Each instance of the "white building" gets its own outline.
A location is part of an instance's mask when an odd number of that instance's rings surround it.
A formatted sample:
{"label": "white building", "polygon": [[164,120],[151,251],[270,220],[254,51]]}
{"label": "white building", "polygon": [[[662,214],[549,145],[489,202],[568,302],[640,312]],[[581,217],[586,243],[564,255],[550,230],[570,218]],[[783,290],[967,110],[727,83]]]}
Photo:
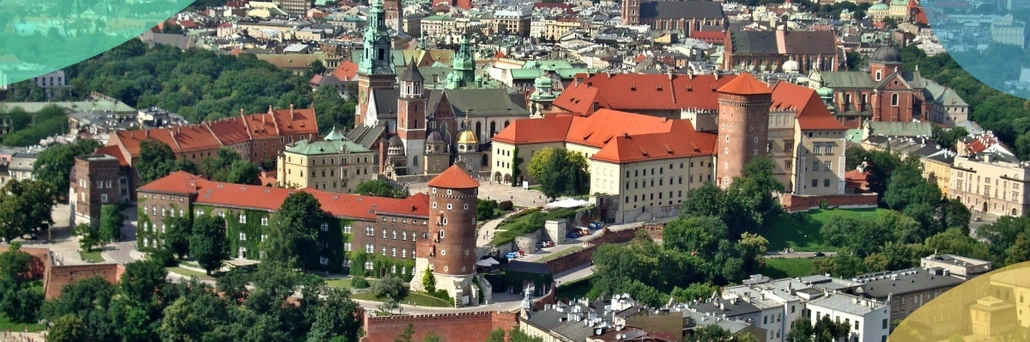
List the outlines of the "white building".
{"label": "white building", "polygon": [[851,335],[848,341],[879,341],[886,342],[890,332],[890,302],[881,302],[871,299],[867,299],[852,295],[840,293],[829,293],[825,296],[808,302],[807,307],[808,313],[813,325],[824,316],[828,316],[836,322],[842,322],[848,324],[851,328]]}

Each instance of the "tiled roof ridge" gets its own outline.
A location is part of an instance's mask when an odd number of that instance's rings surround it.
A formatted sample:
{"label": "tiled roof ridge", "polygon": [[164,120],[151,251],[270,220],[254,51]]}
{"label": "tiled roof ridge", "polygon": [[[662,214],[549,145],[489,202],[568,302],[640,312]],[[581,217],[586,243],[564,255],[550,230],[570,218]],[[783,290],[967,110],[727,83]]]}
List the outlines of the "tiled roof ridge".
{"label": "tiled roof ridge", "polygon": [[203,122],[202,124],[217,142],[218,142],[219,146],[225,146],[225,144],[214,131],[211,126],[210,122]]}

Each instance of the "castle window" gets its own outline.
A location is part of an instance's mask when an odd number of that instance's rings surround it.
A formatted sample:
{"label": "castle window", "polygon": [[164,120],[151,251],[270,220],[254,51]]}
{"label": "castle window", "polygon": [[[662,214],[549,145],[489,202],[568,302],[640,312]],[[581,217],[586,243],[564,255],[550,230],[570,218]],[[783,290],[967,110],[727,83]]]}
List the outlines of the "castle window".
{"label": "castle window", "polygon": [[440,230],[438,234],[439,238],[439,239],[443,239],[445,236],[445,232],[444,230]]}
{"label": "castle window", "polygon": [[[401,258],[407,258],[407,250],[403,249],[401,249]],[[402,270],[402,275],[403,273],[403,268]]]}
{"label": "castle window", "polygon": [[245,214],[241,214],[239,217],[239,223],[244,224],[246,224],[246,216]]}
{"label": "castle window", "polygon": [[322,223],[321,226],[321,230],[325,232],[327,232],[329,229],[329,224],[327,223]]}
{"label": "castle window", "polygon": [[891,105],[894,106],[898,106],[899,104],[899,96],[897,93],[893,93],[891,96]]}
{"label": "castle window", "polygon": [[397,233],[395,229],[392,233],[392,239],[395,240],[397,239]]}

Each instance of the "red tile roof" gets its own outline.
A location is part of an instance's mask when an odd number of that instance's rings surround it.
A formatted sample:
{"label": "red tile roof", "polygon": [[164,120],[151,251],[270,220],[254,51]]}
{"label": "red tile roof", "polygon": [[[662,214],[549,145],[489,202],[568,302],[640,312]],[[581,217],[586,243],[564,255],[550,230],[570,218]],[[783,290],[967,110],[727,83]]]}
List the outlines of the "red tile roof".
{"label": "red tile roof", "polygon": [[712,154],[716,144],[716,135],[709,133],[696,132],[688,120],[676,120],[606,109],[602,109],[588,117],[561,115],[550,115],[542,119],[517,120],[492,139],[496,141],[514,144],[524,144],[554,142],[561,142],[589,146],[601,149],[590,159],[616,163],[621,163]]}
{"label": "red tile roof", "polygon": [[317,134],[317,126],[314,109],[292,109],[271,110],[267,113],[236,116],[200,124],[132,131],[119,131],[109,140],[108,145],[120,145],[134,157],[139,155],[139,147],[142,140],[153,139],[166,143],[177,155],[194,151],[206,150],[246,142],[255,138],[288,135],[302,135]]}
{"label": "red tile roof", "polygon": [[309,188],[299,190],[251,185],[245,185],[210,181],[183,171],[178,171],[140,187],[137,191],[184,195],[196,195],[196,204],[257,210],[276,211],[290,194],[299,191],[310,193],[320,202],[323,211],[336,217],[367,220],[374,220],[379,208],[389,208],[405,201],[418,202],[424,194],[417,194],[407,199],[399,199],[326,192]]}
{"label": "red tile roof", "polygon": [[453,165],[427,183],[428,186],[433,187],[453,189],[461,189],[478,188],[480,183],[471,177],[467,172],[457,165]]}
{"label": "red tile roof", "polygon": [[382,208],[377,211],[381,213],[422,217],[428,217],[429,213],[429,196],[424,193],[418,193],[387,207]]}
{"label": "red tile roof", "polygon": [[124,167],[130,165],[127,159],[121,151],[117,146],[112,146],[103,146],[97,149],[94,153],[97,154],[103,154],[113,156],[119,160],[119,164]]}
{"label": "red tile roof", "polygon": [[770,94],[771,92],[768,86],[755,78],[749,73],[743,73],[731,81],[718,88],[718,92],[740,95],[747,95]]}
{"label": "red tile roof", "polygon": [[355,78],[357,74],[358,69],[358,65],[351,61],[345,60],[346,61],[341,61],[338,67],[334,69],[333,74],[338,80],[343,81],[349,81]]}
{"label": "red tile roof", "polygon": [[716,110],[718,106],[716,90],[737,77],[730,75],[716,77],[712,75],[699,75],[693,76],[676,74],[672,75],[654,74],[600,74],[588,75],[582,74],[576,76],[576,80],[559,95],[552,104],[556,107],[580,115],[589,115],[593,113],[595,104],[599,107],[625,111],[667,110],[676,109],[701,109]]}
{"label": "red tile roof", "polygon": [[773,86],[771,111],[794,111],[800,130],[844,130],[848,128],[836,120],[814,90],[787,82],[780,82]]}

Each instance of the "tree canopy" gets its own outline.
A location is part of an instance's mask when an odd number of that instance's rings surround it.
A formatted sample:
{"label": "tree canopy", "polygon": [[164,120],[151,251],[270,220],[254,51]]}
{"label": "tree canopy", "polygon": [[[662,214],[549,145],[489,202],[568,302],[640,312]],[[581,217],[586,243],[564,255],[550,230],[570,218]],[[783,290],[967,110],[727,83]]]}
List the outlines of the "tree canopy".
{"label": "tree canopy", "polygon": [[88,139],[80,139],[73,143],[52,146],[41,152],[33,165],[33,173],[36,178],[44,181],[50,184],[57,190],[66,191],[70,185],[70,172],[74,165],[74,158],[76,157],[93,153],[101,145],[96,140]]}
{"label": "tree canopy", "polygon": [[403,189],[394,187],[389,181],[381,179],[374,179],[361,182],[355,189],[355,193],[362,195],[369,196],[383,197],[402,198],[408,197],[407,192]]}
{"label": "tree canopy", "polygon": [[544,195],[552,199],[562,196],[572,196],[586,194],[589,190],[589,183],[590,179],[586,160],[583,155],[560,148],[547,148],[534,154],[531,158],[530,163],[527,167],[530,177],[540,184],[540,188]]}
{"label": "tree canopy", "polygon": [[302,267],[309,269],[318,268],[318,258],[321,244],[317,243],[318,229],[324,221],[324,213],[321,208],[320,202],[307,192],[294,192],[288,196],[274,215],[265,240],[262,244],[265,255],[263,262],[277,263]]}

